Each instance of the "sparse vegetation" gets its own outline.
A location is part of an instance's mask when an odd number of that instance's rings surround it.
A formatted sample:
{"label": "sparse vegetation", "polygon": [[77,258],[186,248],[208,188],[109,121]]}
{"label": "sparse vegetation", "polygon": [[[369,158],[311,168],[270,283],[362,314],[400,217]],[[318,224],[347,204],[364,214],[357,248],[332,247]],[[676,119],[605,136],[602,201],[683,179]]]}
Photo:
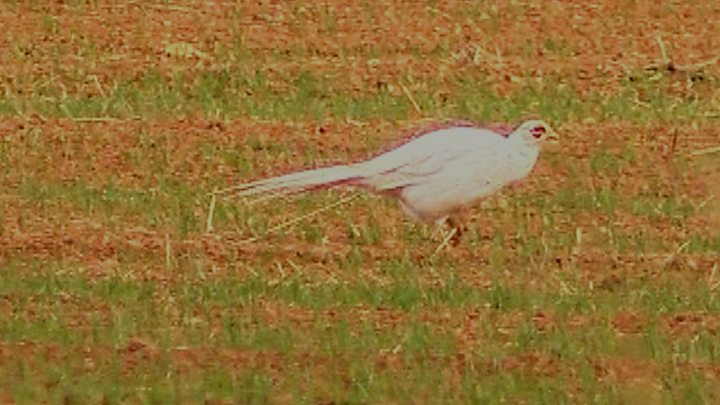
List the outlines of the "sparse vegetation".
{"label": "sparse vegetation", "polygon": [[[720,350],[720,166],[717,152],[692,156],[691,152],[720,145],[720,63],[710,63],[720,45],[707,22],[719,15],[712,2],[658,6],[654,3],[606,1],[596,7],[559,2],[385,2],[259,3],[141,2],[119,5],[72,1],[63,3],[5,2],[0,7],[0,248],[0,399],[4,402],[235,402],[242,403],[391,402],[710,403],[719,402]],[[558,149],[546,151],[527,183],[462,212],[468,227],[461,244],[432,258],[431,228],[408,222],[391,201],[366,194],[283,231],[267,234],[274,226],[344,198],[337,190],[250,206],[234,199],[216,201],[212,232],[206,232],[210,191],[245,180],[301,167],[358,159],[396,142],[422,121],[463,117],[483,121],[513,121],[536,114],[552,122],[564,140]],[[674,65],[668,70],[657,44],[662,43]]]}

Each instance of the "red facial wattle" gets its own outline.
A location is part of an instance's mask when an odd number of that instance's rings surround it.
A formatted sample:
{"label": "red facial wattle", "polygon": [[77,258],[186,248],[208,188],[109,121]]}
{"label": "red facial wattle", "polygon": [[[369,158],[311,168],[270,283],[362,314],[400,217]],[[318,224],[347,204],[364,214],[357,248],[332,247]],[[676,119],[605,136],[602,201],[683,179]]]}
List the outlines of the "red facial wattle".
{"label": "red facial wattle", "polygon": [[538,126],[531,129],[531,131],[530,131],[532,136],[537,139],[541,138],[542,136],[546,134],[546,129],[543,127],[542,126]]}

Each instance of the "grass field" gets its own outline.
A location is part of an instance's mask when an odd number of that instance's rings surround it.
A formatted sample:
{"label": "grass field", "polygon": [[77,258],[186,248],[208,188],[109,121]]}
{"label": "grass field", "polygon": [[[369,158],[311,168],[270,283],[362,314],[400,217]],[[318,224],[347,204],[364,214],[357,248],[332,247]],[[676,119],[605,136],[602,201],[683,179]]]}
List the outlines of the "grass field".
{"label": "grass field", "polygon": [[[0,402],[23,403],[720,403],[720,105],[720,7],[714,2],[601,1],[594,5],[565,1],[341,1],[318,2],[4,1],[0,7]],[[515,122],[527,116],[543,116],[562,136],[561,146],[544,152],[527,182],[462,211],[468,227],[461,244],[432,258],[431,228],[408,221],[393,201],[366,194],[280,232],[268,232],[279,224],[341,200],[352,190],[334,190],[251,206],[238,199],[219,199],[208,229],[209,193],[218,188],[295,169],[364,158],[429,121],[463,118],[489,122]]]}

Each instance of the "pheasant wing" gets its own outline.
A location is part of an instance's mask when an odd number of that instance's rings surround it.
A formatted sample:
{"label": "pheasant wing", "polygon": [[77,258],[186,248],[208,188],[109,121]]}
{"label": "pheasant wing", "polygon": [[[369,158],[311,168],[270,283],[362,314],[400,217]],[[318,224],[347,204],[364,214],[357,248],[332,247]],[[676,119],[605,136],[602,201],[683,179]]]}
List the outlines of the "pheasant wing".
{"label": "pheasant wing", "polygon": [[[441,149],[427,150],[413,154],[411,159],[398,162],[396,165],[367,178],[366,183],[378,191],[388,191],[409,186],[427,181],[431,178],[440,175],[443,171],[454,170],[460,160],[464,161],[470,153],[474,159],[487,160],[493,156],[492,148],[474,148],[470,150],[462,145],[450,144]],[[457,177],[464,177],[465,173],[457,173]],[[444,174],[450,176],[454,173],[449,173]]]}

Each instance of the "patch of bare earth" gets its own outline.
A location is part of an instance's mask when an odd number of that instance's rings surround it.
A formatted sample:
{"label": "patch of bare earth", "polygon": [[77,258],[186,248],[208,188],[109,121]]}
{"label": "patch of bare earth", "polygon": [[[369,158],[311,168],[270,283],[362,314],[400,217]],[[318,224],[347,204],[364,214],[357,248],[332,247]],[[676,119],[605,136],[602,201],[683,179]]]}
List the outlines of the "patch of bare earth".
{"label": "patch of bare earth", "polygon": [[[497,94],[508,94],[527,84],[516,77],[531,77],[540,88],[553,79],[580,92],[610,97],[631,74],[660,61],[659,37],[676,66],[701,63],[718,55],[720,36],[712,23],[720,18],[719,2],[606,1],[593,4],[558,0],[542,2],[381,2],[351,1],[329,2],[94,2],[73,6],[60,2],[0,2],[0,93],[21,98],[53,87],[77,96],[104,97],[118,83],[156,71],[163,77],[224,69],[250,75],[265,69],[271,88],[282,93],[302,70],[315,73],[349,94],[373,92],[400,83],[440,82],[438,99],[456,75],[487,79]],[[202,262],[206,279],[222,279],[232,266],[242,277],[259,267],[273,273],[272,283],[295,275],[326,286],[339,283],[338,266],[352,253],[348,222],[361,227],[379,221],[383,238],[356,246],[368,264],[358,271],[358,279],[384,285],[395,282],[374,262],[412,257],[422,286],[442,286],[445,279],[426,270],[426,260],[435,247],[431,242],[420,249],[399,234],[406,221],[393,205],[352,203],[339,215],[314,220],[326,235],[323,242],[310,241],[296,229],[248,242],[247,228],[218,225],[212,234],[192,228],[186,235],[121,207],[113,216],[86,208],[69,198],[35,198],[28,187],[84,185],[95,192],[108,185],[143,194],[168,178],[200,191],[306,167],[306,152],[313,151],[315,165],[359,159],[408,135],[416,122],[263,122],[247,117],[225,122],[197,118],[84,122],[34,116],[23,118],[0,118],[0,144],[7,156],[0,179],[0,265],[48,260],[68,263],[92,281],[128,268],[126,278],[178,284],[192,270],[180,264],[187,258]],[[502,250],[507,285],[540,290],[564,291],[566,274],[579,275],[582,284],[610,291],[635,279],[650,283],[658,276],[689,284],[701,278],[716,287],[717,252],[687,249],[688,240],[716,236],[720,223],[720,178],[715,155],[689,155],[720,144],[718,125],[631,124],[620,122],[589,123],[576,120],[556,129],[564,136],[561,150],[547,153],[525,185],[469,209],[469,228],[477,233],[475,241],[462,243],[442,256],[456,267],[459,283],[478,288],[491,287],[490,254]],[[563,377],[580,386],[579,372],[553,354],[532,350],[503,356],[497,363],[481,355],[483,346],[511,342],[519,326],[530,322],[540,335],[563,328],[573,331],[608,322],[618,338],[643,334],[651,315],[628,309],[603,320],[579,314],[563,320],[550,311],[497,313],[488,309],[429,308],[412,315],[438,333],[446,333],[457,348],[454,356],[406,356],[401,343],[374,353],[360,353],[380,370],[403,371],[419,363],[448,369],[448,379],[459,385],[465,371],[483,370],[489,374],[513,371]],[[321,379],[357,360],[351,354],[330,356],[306,348],[287,354],[269,351],[179,345],[165,349],[142,336],[119,347],[79,344],[70,347],[41,342],[0,342],[0,364],[33,359],[39,371],[49,362],[73,362],[79,373],[98,371],[113,355],[122,360],[128,373],[166,355],[177,368],[189,373],[217,366],[239,370],[262,369],[278,382],[290,368],[305,368]],[[527,209],[528,228],[521,236],[507,206],[515,198],[537,194],[549,200],[564,186],[578,192],[608,189],[621,198],[646,194],[674,198],[694,207],[683,220],[621,211],[539,212]],[[314,310],[267,299],[256,302],[258,318],[267,325],[288,325],[309,332],[314,324],[347,320],[352,331],[368,324],[377,330],[400,328],[412,321],[407,311],[366,307]],[[657,386],[659,374],[670,364],[630,356],[589,359],[599,381]],[[660,332],[675,340],[719,331],[720,323],[716,314],[689,311],[662,316]],[[72,329],[89,330],[88,312],[107,316],[95,322],[112,322],[108,304],[63,294],[57,298]],[[601,150],[618,157],[629,150],[635,157],[612,174],[594,172],[590,161]],[[674,94],[694,93],[709,103],[720,103],[720,95],[690,91],[704,84],[675,73],[667,88]],[[530,241],[550,241],[552,235],[570,235],[569,244],[536,249],[530,266],[519,255]],[[683,373],[698,372],[716,380],[720,375],[717,363],[686,360],[676,365]],[[614,241],[627,235],[641,235],[653,245],[644,251],[620,248]],[[20,299],[10,293],[0,297],[0,310],[6,315],[18,310]],[[210,331],[219,331],[219,313],[242,309],[210,308],[206,315]],[[203,222],[209,202],[198,197],[190,211]],[[247,161],[247,175],[224,151],[238,151]],[[30,322],[38,316],[32,297],[21,309]],[[720,63],[702,67],[707,80],[720,76]],[[285,212],[271,224],[294,217],[294,204],[282,202]],[[495,235],[505,235],[500,250],[492,246]],[[552,161],[571,162],[575,172]],[[641,103],[649,96],[641,91],[636,96]]]}
{"label": "patch of bare earth", "polygon": [[[499,93],[514,90],[517,76],[531,74],[541,86],[545,79],[560,80],[584,91],[611,93],[629,73],[660,61],[657,38],[661,36],[676,66],[700,64],[713,58],[720,47],[720,36],[710,34],[707,22],[720,17],[720,8],[713,2],[688,3],[678,2],[661,6],[649,0],[621,4],[614,1],[584,4],[565,1],[489,4],[452,1],[435,4],[387,1],[368,7],[365,2],[352,0],[320,5],[303,2],[203,2],[170,4],[151,2],[80,4],[0,4],[0,23],[8,34],[0,40],[0,52],[11,60],[0,66],[0,75],[13,92],[30,92],[33,80],[8,80],[12,77],[50,77],[81,94],[100,95],[110,89],[119,77],[134,77],[153,69],[169,76],[176,72],[236,66],[236,60],[227,54],[239,45],[253,54],[242,65],[267,71],[268,81],[279,91],[287,90],[288,78],[306,70],[332,79],[334,86],[347,92],[366,92],[373,88],[392,85],[399,94],[397,83],[410,76],[422,80],[446,81],[457,73],[487,77]],[[439,62],[425,56],[438,50],[451,55]],[[703,67],[717,76],[719,66],[710,64]],[[86,75],[89,79],[77,82],[77,74]],[[190,44],[192,48],[172,47],[176,44]]]}

